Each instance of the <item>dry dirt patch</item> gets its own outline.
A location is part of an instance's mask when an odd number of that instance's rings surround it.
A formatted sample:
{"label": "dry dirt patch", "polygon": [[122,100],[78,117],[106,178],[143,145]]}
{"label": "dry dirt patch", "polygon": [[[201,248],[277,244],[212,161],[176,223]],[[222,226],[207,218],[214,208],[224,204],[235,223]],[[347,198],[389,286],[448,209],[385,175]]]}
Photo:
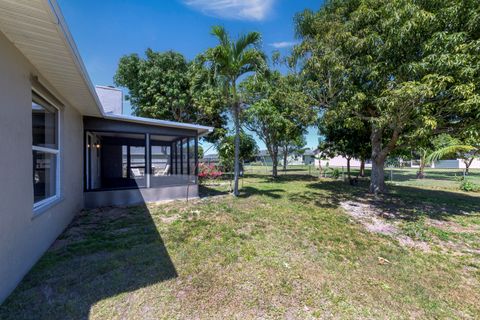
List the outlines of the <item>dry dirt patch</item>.
{"label": "dry dirt patch", "polygon": [[353,201],[348,201],[340,202],[340,206],[357,222],[361,224],[364,228],[370,232],[389,236],[397,240],[402,246],[419,249],[423,251],[429,251],[430,249],[429,245],[423,241],[417,241],[408,236],[403,234],[394,221],[391,222],[382,217],[386,215],[382,211],[366,202]]}

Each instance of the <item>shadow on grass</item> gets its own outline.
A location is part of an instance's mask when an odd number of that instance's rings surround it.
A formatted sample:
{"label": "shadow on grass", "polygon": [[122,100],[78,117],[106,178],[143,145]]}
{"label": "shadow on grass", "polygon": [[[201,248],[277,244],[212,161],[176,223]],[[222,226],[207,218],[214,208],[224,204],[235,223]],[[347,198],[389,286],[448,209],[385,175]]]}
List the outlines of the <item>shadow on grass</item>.
{"label": "shadow on grass", "polygon": [[245,176],[248,178],[259,179],[261,184],[262,183],[287,183],[293,181],[317,181],[318,177],[312,175],[304,174],[279,174],[275,179],[271,176],[263,174],[249,174]]}
{"label": "shadow on grass", "polygon": [[239,198],[248,198],[252,196],[258,195],[259,196],[264,196],[275,199],[279,199],[283,197],[280,193],[286,192],[282,189],[259,189],[254,187],[248,186],[241,188]]}
{"label": "shadow on grass", "polygon": [[210,185],[200,184],[199,187],[199,196],[202,197],[207,197],[225,195],[230,194],[230,193],[226,186],[221,186],[215,187],[214,185]]}
{"label": "shadow on grass", "polygon": [[480,197],[467,195],[468,194],[438,190],[430,190],[405,186],[390,186],[390,193],[376,197],[368,193],[368,181],[361,181],[358,185],[354,187],[340,181],[322,181],[314,183],[308,184],[307,187],[311,191],[294,193],[290,194],[289,198],[293,201],[305,203],[312,203],[317,206],[328,208],[335,208],[340,206],[343,201],[365,201],[382,212],[386,218],[395,218],[409,220],[413,220],[417,219],[421,216],[425,215],[433,219],[444,220],[451,216],[475,214],[480,212]]}
{"label": "shadow on grass", "polygon": [[106,208],[81,212],[27,275],[13,293],[0,308],[0,319],[88,319],[92,308],[97,302],[177,277],[177,273],[162,239],[146,206],[125,208]]}

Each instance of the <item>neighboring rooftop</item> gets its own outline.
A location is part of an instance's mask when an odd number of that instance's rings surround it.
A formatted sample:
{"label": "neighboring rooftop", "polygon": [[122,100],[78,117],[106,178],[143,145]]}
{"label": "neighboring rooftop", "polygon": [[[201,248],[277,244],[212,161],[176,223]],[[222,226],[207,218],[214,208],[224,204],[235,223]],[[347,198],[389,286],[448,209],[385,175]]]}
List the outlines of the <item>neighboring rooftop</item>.
{"label": "neighboring rooftop", "polygon": [[123,93],[121,89],[116,88],[112,86],[105,86],[95,85],[95,89],[104,111],[107,114],[119,114],[119,115],[123,114]]}

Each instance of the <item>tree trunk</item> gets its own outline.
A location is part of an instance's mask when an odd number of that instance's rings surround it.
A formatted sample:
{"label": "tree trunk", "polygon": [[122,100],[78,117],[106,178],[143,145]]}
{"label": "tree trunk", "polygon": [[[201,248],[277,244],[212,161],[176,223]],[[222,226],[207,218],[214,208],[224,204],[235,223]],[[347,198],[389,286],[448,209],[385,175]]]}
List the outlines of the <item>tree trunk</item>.
{"label": "tree trunk", "polygon": [[380,129],[376,128],[372,128],[371,140],[372,148],[372,165],[370,187],[370,192],[375,194],[382,193],[386,193],[387,189],[385,183],[384,164],[386,156],[382,153],[382,133]]}
{"label": "tree trunk", "polygon": [[277,178],[278,176],[278,154],[274,152],[274,157],[272,157],[272,174],[273,178]]}
{"label": "tree trunk", "polygon": [[465,174],[468,175],[469,173],[469,168],[472,163],[474,159],[474,157],[471,158],[466,160],[464,160],[464,162],[466,167],[465,170]]}
{"label": "tree trunk", "polygon": [[288,147],[283,147],[283,171],[286,171],[287,169],[287,160],[288,154],[287,150],[288,152]]}
{"label": "tree trunk", "polygon": [[351,158],[349,157],[347,157],[347,175],[349,180],[351,179],[350,164]]}
{"label": "tree trunk", "polygon": [[425,176],[425,165],[426,163],[424,158],[421,158],[420,161],[419,172],[418,170],[417,177],[419,179],[423,179]]}
{"label": "tree trunk", "polygon": [[240,129],[239,110],[239,106],[237,102],[235,102],[234,105],[234,111],[235,133],[235,139],[234,162],[234,182],[233,195],[238,197],[239,193],[239,187],[238,189],[239,182],[240,162],[239,164],[240,146]]}
{"label": "tree trunk", "polygon": [[359,174],[361,177],[365,177],[365,160],[363,159],[361,159],[360,170]]}
{"label": "tree trunk", "polygon": [[322,176],[322,172],[323,170],[321,160],[321,156],[319,159],[319,180]]}

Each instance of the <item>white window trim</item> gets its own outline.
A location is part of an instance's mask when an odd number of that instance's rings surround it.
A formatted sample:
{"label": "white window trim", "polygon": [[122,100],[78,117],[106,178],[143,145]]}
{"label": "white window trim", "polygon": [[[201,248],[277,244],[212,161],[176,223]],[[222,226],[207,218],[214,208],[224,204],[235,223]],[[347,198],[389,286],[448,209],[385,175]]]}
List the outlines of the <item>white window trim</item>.
{"label": "white window trim", "polygon": [[[57,148],[51,148],[38,146],[34,146],[32,140],[32,151],[38,151],[57,155],[56,156],[56,168],[55,173],[56,175],[55,180],[56,186],[55,195],[45,199],[33,203],[33,216],[35,217],[39,215],[49,208],[54,205],[61,200],[61,180],[60,178],[62,158],[61,156],[62,152],[61,135],[61,108],[54,103],[44,95],[33,87],[32,86],[32,91],[47,102],[53,107],[57,110],[57,128],[56,132],[57,136]],[[33,94],[32,96],[32,103],[33,101]]]}

